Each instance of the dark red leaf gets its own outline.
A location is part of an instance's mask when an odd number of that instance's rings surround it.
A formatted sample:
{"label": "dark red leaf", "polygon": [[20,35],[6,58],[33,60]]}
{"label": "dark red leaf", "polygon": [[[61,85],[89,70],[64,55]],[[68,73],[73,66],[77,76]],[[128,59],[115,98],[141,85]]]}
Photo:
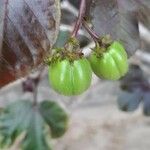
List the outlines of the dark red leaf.
{"label": "dark red leaf", "polygon": [[0,0],[0,57],[1,55],[1,50],[3,38],[3,28],[4,24],[5,12],[5,1],[4,0]]}
{"label": "dark red leaf", "polygon": [[[1,87],[9,82],[25,75],[29,73],[33,69],[40,65],[43,61],[43,59],[52,47],[55,42],[57,37],[60,19],[60,15],[59,0],[8,0],[0,1],[0,12],[1,12],[0,17],[0,54],[1,52],[0,59],[0,87]],[[2,42],[2,47],[1,45]]]}

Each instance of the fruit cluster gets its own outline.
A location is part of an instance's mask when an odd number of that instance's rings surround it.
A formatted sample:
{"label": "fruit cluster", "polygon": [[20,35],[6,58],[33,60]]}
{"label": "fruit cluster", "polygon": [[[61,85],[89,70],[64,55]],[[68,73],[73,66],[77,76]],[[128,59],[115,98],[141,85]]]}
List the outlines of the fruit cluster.
{"label": "fruit cluster", "polygon": [[84,56],[76,39],[73,39],[69,40],[65,47],[55,51],[52,56],[48,58],[46,62],[48,63],[49,67],[49,82],[52,88],[59,93],[65,95],[78,95],[82,93],[88,89],[91,83],[92,75],[92,70],[99,78],[109,80],[117,80],[119,79],[127,73],[128,69],[127,53],[126,53],[125,49],[121,43],[117,41],[114,41],[108,40],[107,35],[106,37],[100,38],[100,40],[96,42],[95,46],[96,47],[92,49],[92,53],[87,58]]}

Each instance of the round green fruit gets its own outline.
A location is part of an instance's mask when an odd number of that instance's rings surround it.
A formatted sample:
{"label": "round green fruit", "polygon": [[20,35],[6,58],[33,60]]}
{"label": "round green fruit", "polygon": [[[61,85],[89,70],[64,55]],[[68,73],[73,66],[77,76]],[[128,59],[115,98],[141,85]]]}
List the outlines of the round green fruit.
{"label": "round green fruit", "polygon": [[110,80],[117,80],[126,74],[128,70],[128,65],[127,54],[123,46],[118,41],[114,41],[102,54],[98,54],[98,49],[97,49],[94,51],[92,53],[89,57],[89,59],[93,72],[99,77],[103,79]]}
{"label": "round green fruit", "polygon": [[62,60],[59,60],[53,63],[49,66],[49,81],[52,88],[59,93],[65,95],[78,95],[82,93],[86,90],[87,90],[91,83],[92,75],[92,70],[90,64],[86,58],[81,58],[76,60],[70,61],[66,59]]}

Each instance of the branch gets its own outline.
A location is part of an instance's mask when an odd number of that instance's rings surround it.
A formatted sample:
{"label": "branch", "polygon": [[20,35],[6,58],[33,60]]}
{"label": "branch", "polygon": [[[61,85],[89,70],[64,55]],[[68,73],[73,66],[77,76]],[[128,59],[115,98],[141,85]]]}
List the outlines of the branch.
{"label": "branch", "polygon": [[97,44],[97,40],[98,42],[100,38],[99,39],[100,36],[95,33],[88,25],[86,21],[83,21],[83,25],[86,30]]}
{"label": "branch", "polygon": [[81,0],[79,12],[78,17],[76,23],[74,27],[74,29],[71,35],[71,37],[76,37],[79,29],[82,23],[84,15],[85,15],[86,7],[86,0]]}
{"label": "branch", "polygon": [[42,65],[38,75],[35,77],[29,77],[22,83],[23,91],[26,92],[32,92],[33,94],[33,106],[37,106],[37,98],[38,90],[38,86],[42,77],[43,72],[44,72],[45,67],[43,64],[43,67]]}

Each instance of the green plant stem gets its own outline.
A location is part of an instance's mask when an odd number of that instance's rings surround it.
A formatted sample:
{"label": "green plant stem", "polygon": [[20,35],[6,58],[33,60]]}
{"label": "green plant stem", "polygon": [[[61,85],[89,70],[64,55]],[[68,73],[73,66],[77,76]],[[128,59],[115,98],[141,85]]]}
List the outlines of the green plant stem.
{"label": "green plant stem", "polygon": [[33,93],[33,106],[37,106],[37,97],[38,89],[36,85],[35,85]]}
{"label": "green plant stem", "polygon": [[34,84],[33,97],[33,106],[37,106],[38,98],[37,100],[38,90],[38,86],[40,82],[43,72],[45,68],[45,66],[43,65],[40,70],[39,74],[37,75],[38,76],[33,79]]}

